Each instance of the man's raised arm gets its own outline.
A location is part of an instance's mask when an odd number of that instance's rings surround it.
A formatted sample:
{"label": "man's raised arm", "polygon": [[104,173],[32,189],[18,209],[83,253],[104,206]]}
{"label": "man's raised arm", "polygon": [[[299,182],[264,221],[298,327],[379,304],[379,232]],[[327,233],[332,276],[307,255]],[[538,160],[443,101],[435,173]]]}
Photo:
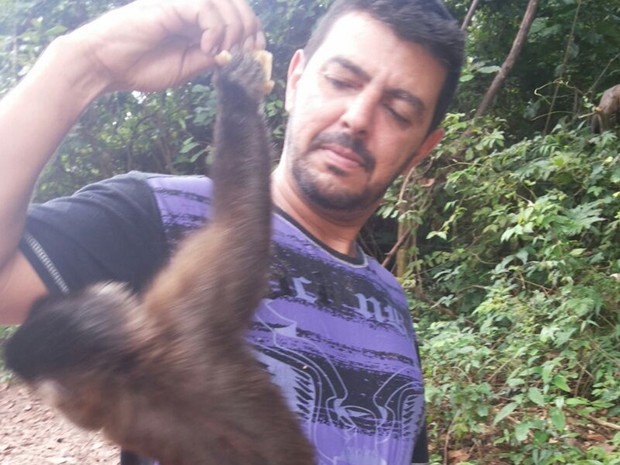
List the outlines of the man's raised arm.
{"label": "man's raised arm", "polygon": [[81,113],[97,96],[110,91],[156,91],[177,85],[212,66],[216,54],[240,44],[248,49],[261,48],[265,45],[258,21],[244,0],[139,0],[104,15],[92,22],[54,41],[43,54],[25,78],[0,103],[0,218],[0,324],[16,324],[22,322],[33,302],[47,293],[45,286],[18,249],[25,222],[27,208],[37,179],[44,166]]}

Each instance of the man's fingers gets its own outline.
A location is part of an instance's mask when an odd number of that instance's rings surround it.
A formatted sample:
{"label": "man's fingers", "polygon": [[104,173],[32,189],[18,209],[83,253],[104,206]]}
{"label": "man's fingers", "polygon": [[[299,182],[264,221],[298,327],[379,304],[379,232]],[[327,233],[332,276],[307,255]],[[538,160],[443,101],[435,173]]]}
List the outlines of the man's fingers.
{"label": "man's fingers", "polygon": [[190,78],[195,75],[207,69],[216,63],[216,54],[205,54],[199,45],[188,48],[184,56],[183,68],[180,74],[186,79]]}
{"label": "man's fingers", "polygon": [[201,2],[199,10],[195,14],[194,21],[196,22],[195,26],[199,29],[199,40],[200,48],[204,53],[212,56],[217,54],[224,46],[224,42],[226,34],[226,20],[222,14],[221,10],[215,7],[212,1],[209,0]]}
{"label": "man's fingers", "polygon": [[237,9],[236,5],[230,0],[221,0],[214,2],[221,15],[222,20],[224,24],[225,30],[222,46],[222,50],[230,50],[235,45],[239,44],[245,34],[243,21],[242,21],[240,13]]}
{"label": "man's fingers", "polygon": [[88,47],[93,50],[89,53],[90,58],[100,70],[97,74],[108,77],[108,88],[116,90],[123,89],[155,90],[175,85],[212,66],[216,55],[223,50],[243,47],[249,49],[264,48],[264,41],[259,22],[245,0],[139,0],[112,11],[83,27],[81,32]]}
{"label": "man's fingers", "polygon": [[260,22],[253,11],[245,0],[229,0],[238,12],[239,18],[243,26],[243,31],[239,45],[247,47],[251,50],[256,48],[256,35],[262,28]]}
{"label": "man's fingers", "polygon": [[202,31],[201,47],[204,53],[215,54],[222,50],[230,50],[236,47],[245,47],[256,48],[256,36],[260,29],[260,23],[251,9],[244,0],[206,0],[202,4],[198,17],[198,25]]}
{"label": "man's fingers", "polygon": [[263,50],[266,49],[267,42],[266,39],[265,35],[262,30],[259,30],[255,35],[255,49],[259,50]]}

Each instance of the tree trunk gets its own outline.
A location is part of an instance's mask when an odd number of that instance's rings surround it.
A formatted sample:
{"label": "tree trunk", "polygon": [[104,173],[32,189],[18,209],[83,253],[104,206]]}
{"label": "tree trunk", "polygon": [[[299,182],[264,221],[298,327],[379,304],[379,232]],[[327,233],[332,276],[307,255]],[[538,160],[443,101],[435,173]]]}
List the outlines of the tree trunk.
{"label": "tree trunk", "polygon": [[530,0],[528,4],[518,32],[516,36],[511,49],[507,57],[486,93],[474,117],[478,117],[484,114],[491,106],[494,99],[501,88],[520,54],[530,29],[532,23],[536,16],[536,13],[540,0]]}

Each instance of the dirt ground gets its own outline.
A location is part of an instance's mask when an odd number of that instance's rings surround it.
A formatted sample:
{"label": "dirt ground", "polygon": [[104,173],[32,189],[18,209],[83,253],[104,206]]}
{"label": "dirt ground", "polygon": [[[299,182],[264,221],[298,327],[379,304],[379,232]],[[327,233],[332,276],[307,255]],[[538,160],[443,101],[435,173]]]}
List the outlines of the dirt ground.
{"label": "dirt ground", "polygon": [[96,464],[117,465],[119,461],[118,449],[109,443],[97,433],[88,432],[78,429],[60,417],[60,415],[45,406],[22,385],[14,381],[8,382],[0,382],[0,464],[5,465],[87,465]]}

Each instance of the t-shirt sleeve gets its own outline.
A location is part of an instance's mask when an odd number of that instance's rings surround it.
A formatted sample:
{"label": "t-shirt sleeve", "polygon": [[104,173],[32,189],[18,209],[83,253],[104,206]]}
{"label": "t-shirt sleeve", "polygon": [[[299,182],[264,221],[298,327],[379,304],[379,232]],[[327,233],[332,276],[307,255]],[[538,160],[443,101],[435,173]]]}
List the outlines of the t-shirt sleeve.
{"label": "t-shirt sleeve", "polygon": [[31,206],[20,248],[52,293],[65,293],[99,281],[117,281],[127,283],[136,290],[141,289],[167,260],[169,252],[157,204],[143,174],[131,173],[90,185],[78,191],[74,195],[53,200],[44,204]]}

